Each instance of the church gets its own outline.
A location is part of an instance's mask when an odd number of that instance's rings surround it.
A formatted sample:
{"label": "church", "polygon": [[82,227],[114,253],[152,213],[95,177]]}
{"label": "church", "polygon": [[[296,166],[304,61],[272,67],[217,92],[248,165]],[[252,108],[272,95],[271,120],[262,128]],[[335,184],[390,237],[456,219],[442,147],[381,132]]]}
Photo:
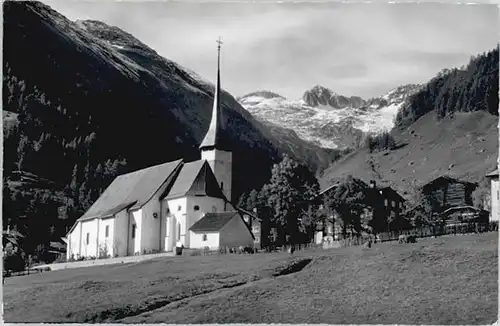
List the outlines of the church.
{"label": "church", "polygon": [[217,73],[211,122],[208,130],[200,146],[201,161],[185,162],[181,159],[118,176],[85,213],[75,223],[67,234],[67,259],[85,257],[117,257],[151,253],[172,251],[179,242],[186,248],[202,249],[207,247],[214,249],[226,247],[253,246],[255,237],[240,213],[232,202],[232,154],[229,140],[223,125],[220,104],[220,42],[219,40]]}

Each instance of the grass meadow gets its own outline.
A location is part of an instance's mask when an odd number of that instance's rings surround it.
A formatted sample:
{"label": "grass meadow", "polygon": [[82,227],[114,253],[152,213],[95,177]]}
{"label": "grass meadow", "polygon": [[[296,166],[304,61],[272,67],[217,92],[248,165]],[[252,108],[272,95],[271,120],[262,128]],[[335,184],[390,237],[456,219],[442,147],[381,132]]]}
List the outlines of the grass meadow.
{"label": "grass meadow", "polygon": [[381,243],[369,248],[355,247],[327,250],[317,249],[297,252],[292,256],[286,253],[263,253],[252,255],[225,255],[182,257],[166,257],[137,263],[80,268],[7,278],[3,289],[5,322],[149,323],[318,323],[341,324],[491,324],[497,320],[498,304],[498,232],[474,235],[449,236],[417,240],[416,244]]}

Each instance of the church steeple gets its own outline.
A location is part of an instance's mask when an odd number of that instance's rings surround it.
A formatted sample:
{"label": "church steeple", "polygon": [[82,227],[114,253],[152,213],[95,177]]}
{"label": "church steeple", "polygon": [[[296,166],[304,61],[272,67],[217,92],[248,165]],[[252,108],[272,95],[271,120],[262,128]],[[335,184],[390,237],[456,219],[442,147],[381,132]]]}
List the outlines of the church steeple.
{"label": "church steeple", "polygon": [[201,156],[202,160],[206,160],[209,164],[218,182],[220,189],[228,200],[231,201],[232,189],[232,157],[231,144],[221,112],[220,101],[221,90],[220,83],[220,47],[222,43],[219,37],[218,44],[218,53],[217,78],[215,87],[212,118],[208,131],[200,146]]}
{"label": "church steeple", "polygon": [[212,149],[217,148],[215,149],[227,150],[227,140],[225,136],[225,131],[223,127],[223,122],[221,114],[220,99],[221,90],[220,83],[220,51],[222,42],[220,38],[217,40],[218,46],[217,78],[215,88],[211,122],[208,130],[200,146],[200,150]]}

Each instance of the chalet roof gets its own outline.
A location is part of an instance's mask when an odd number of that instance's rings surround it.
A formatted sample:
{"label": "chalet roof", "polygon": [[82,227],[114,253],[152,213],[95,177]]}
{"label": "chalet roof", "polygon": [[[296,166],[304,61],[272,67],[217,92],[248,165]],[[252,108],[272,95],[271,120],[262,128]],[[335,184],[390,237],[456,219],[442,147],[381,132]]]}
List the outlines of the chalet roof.
{"label": "chalet roof", "polygon": [[385,193],[389,192],[394,194],[402,200],[402,201],[406,201],[404,197],[401,195],[395,190],[391,187],[389,186],[385,186],[387,187],[378,188],[378,190],[384,193],[385,191]]}
{"label": "chalet roof", "polygon": [[200,160],[188,163],[185,163],[182,167],[172,187],[166,196],[162,196],[160,199],[164,197],[168,199],[184,196],[207,196],[225,199],[225,198],[211,169],[207,161],[203,160]]}
{"label": "chalet roof", "polygon": [[211,213],[206,214],[189,229],[194,232],[213,231],[219,231],[225,225],[234,217],[240,215],[236,210],[231,212]]}
{"label": "chalet roof", "polygon": [[497,169],[487,174],[486,177],[496,177],[494,176],[498,177],[499,175],[499,170]]}
{"label": "chalet roof", "polygon": [[453,207],[449,208],[442,212],[442,214],[446,215],[451,213],[455,211],[468,211],[466,210],[472,211],[470,210],[477,212],[487,212],[486,210],[471,206],[455,206],[457,207]]}
{"label": "chalet roof", "polygon": [[432,189],[437,186],[441,183],[459,183],[470,186],[476,186],[476,184],[467,181],[461,180],[447,176],[440,176],[429,182],[422,187],[424,191]]}
{"label": "chalet roof", "polygon": [[330,186],[319,192],[318,196],[320,196],[335,188],[340,185],[340,182],[337,182]]}
{"label": "chalet roof", "polygon": [[121,210],[139,208],[149,200],[168,179],[172,180],[174,178],[168,178],[182,166],[182,160],[175,161],[150,167],[126,174],[118,176],[108,187],[82,217],[78,219],[79,221],[108,216],[116,213]]}

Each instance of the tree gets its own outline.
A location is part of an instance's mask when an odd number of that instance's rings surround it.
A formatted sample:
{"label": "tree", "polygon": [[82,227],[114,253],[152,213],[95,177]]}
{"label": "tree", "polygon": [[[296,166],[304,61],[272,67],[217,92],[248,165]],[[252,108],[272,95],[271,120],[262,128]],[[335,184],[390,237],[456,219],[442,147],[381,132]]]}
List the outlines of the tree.
{"label": "tree", "polygon": [[412,223],[416,227],[421,227],[435,223],[432,217],[432,205],[428,197],[424,195],[420,187],[415,184],[409,186],[407,202],[405,209],[401,214],[404,218]]}
{"label": "tree", "polygon": [[[313,174],[304,166],[299,164],[286,155],[280,163],[273,166],[271,180],[262,188],[261,195],[267,197],[267,204],[272,211],[271,221],[280,229],[281,237],[285,242],[294,243],[300,231],[301,220],[307,221],[306,216],[312,202],[310,201],[316,198],[319,191],[319,185],[317,180]],[[285,238],[290,237],[288,241]]]}
{"label": "tree", "polygon": [[477,207],[485,210],[490,211],[491,207],[491,187],[490,180],[485,178],[478,184],[478,186],[474,191],[472,194],[473,204]]}
{"label": "tree", "polygon": [[344,238],[346,237],[348,228],[360,235],[362,229],[361,224],[361,215],[367,206],[367,192],[368,186],[364,182],[349,175],[340,181],[337,187],[335,187],[326,193],[324,199],[324,206],[328,211],[337,213],[340,219],[339,221],[342,227],[342,233]]}

